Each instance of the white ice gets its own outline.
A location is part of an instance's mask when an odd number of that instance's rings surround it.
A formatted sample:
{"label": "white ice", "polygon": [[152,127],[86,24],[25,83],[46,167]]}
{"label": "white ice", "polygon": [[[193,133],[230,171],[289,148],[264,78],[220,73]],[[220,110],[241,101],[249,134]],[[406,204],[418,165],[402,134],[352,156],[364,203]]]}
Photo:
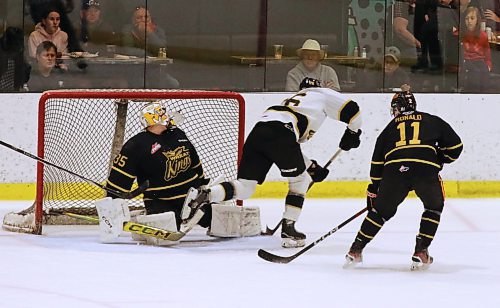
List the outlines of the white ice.
{"label": "white ice", "polygon": [[[203,229],[194,230],[179,246],[169,248],[153,247],[133,243],[125,233],[118,244],[99,244],[97,227],[46,227],[42,236],[30,235],[0,231],[0,307],[215,307],[219,308],[260,307],[362,307],[500,307],[500,263],[497,258],[500,254],[500,199],[448,199],[437,236],[429,250],[435,261],[431,268],[424,272],[410,272],[410,266],[415,236],[418,229],[422,207],[416,199],[410,199],[403,204],[394,218],[386,224],[380,233],[364,250],[364,266],[351,270],[343,270],[344,257],[364,217],[360,217],[321,242],[289,264],[273,264],[257,257],[259,247],[284,257],[293,254],[299,250],[281,248],[279,236],[218,240],[205,236]],[[297,228],[307,234],[309,243],[319,238],[364,207],[364,199],[324,200],[307,200]],[[260,206],[263,228],[266,224],[273,225],[280,219],[284,207],[280,199],[266,200],[252,199],[247,204]],[[0,215],[27,207],[30,202],[0,202]]]}

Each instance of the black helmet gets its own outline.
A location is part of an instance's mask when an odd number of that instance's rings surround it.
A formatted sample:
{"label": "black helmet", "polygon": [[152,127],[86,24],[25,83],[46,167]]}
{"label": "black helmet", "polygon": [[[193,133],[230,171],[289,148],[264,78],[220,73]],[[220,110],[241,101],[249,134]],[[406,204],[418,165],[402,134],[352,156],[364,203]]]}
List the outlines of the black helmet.
{"label": "black helmet", "polygon": [[394,95],[391,101],[391,113],[393,116],[397,116],[404,113],[412,112],[416,110],[416,102],[415,98],[411,92],[409,91],[402,91],[404,92],[399,92]]}
{"label": "black helmet", "polygon": [[309,77],[305,77],[302,81],[299,86],[299,90],[301,90],[305,88],[316,87],[321,87],[321,83],[320,80],[313,78]]}

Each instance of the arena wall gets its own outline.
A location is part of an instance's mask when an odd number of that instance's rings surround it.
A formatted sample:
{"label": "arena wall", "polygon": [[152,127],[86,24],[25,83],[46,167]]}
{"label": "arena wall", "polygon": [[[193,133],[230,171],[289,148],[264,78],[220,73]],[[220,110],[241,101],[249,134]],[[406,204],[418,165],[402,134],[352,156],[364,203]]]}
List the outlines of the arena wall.
{"label": "arena wall", "polygon": [[[500,197],[500,164],[497,159],[499,143],[497,135],[500,130],[500,124],[497,118],[500,113],[499,95],[431,94],[416,94],[417,106],[419,110],[436,114],[449,122],[463,139],[464,151],[461,158],[456,162],[445,167],[441,174],[446,184],[447,196],[452,197]],[[346,94],[361,105],[363,117],[363,129],[361,147],[341,154],[331,166],[331,171],[325,183],[316,184],[310,192],[310,197],[362,197],[369,177],[369,168],[372,150],[377,136],[390,120],[389,105],[391,94]],[[36,155],[38,100],[41,94],[0,94],[0,139]],[[0,199],[34,199],[34,189],[36,161],[4,147],[0,147]],[[302,146],[305,154],[321,163],[326,162],[336,150],[345,125],[328,119],[311,141]],[[279,103],[291,93],[243,93],[246,103],[246,117],[245,134],[248,134],[262,113],[268,106]],[[266,184],[259,187],[255,197],[280,198],[286,194],[286,183],[274,166],[267,178]],[[84,123],[75,123],[75,125],[84,125]]]}

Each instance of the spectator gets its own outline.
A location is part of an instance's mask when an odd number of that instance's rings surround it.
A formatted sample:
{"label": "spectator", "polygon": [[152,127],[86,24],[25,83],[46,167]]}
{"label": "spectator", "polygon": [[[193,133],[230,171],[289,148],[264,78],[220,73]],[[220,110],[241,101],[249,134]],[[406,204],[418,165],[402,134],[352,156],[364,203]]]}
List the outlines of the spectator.
{"label": "spectator", "polygon": [[[438,73],[442,70],[443,62],[441,54],[441,47],[438,35],[438,17],[437,10],[438,2],[434,0],[421,0],[416,2],[414,26],[414,31],[415,37],[421,42],[421,50],[418,54],[417,64],[412,67],[412,71],[419,71],[433,73]],[[451,0],[439,0],[442,2],[451,2]]]}
{"label": "spectator", "polygon": [[28,87],[30,91],[42,91],[52,89],[58,89],[68,86],[64,82],[63,73],[65,71],[56,65],[56,56],[58,51],[56,45],[50,41],[44,41],[39,44],[36,50],[36,63],[33,67],[30,78],[28,82]]}
{"label": "spectator", "polygon": [[60,14],[60,26],[61,30],[67,33],[68,37],[68,45],[67,47],[69,52],[82,51],[79,42],[78,37],[76,36],[74,28],[67,14],[72,12],[74,8],[74,0],[27,0],[29,7],[30,14],[35,25],[42,21],[45,17],[43,16],[47,8],[52,8]]}
{"label": "spectator", "polygon": [[26,62],[23,55],[24,47],[24,38],[22,29],[13,27],[8,27],[3,35],[0,39],[0,92],[5,92],[20,91],[29,78],[30,71],[31,67]]}
{"label": "spectator", "polygon": [[144,57],[145,53],[150,56],[158,56],[158,48],[166,48],[166,38],[165,31],[154,23],[149,12],[145,7],[140,6],[136,7],[132,15],[131,24],[126,25],[123,29],[122,34],[122,43],[125,48],[126,46],[125,52],[129,55]]}
{"label": "spectator", "polygon": [[395,1],[392,8],[388,10],[393,12],[392,21],[392,29],[393,33],[392,44],[393,45],[400,49],[401,55],[400,61],[406,64],[415,64],[417,56],[417,50],[421,50],[421,42],[414,36],[413,25],[415,10],[415,0],[410,0],[406,1]]}
{"label": "spectator", "polygon": [[399,88],[404,84],[410,84],[410,79],[408,73],[400,67],[400,58],[401,54],[399,49],[395,46],[391,46],[386,48],[383,62],[379,61],[374,63],[370,66],[366,66],[362,73],[357,75],[356,86],[356,91],[370,92],[379,91],[384,92],[397,90]]}
{"label": "spectator", "polygon": [[302,80],[307,76],[321,81],[321,87],[329,88],[340,92],[340,88],[337,74],[334,69],[326,65],[319,63],[325,58],[325,51],[321,49],[318,41],[311,39],[307,39],[303,44],[302,48],[298,49],[297,53],[301,61],[292,69],[288,72],[286,81],[285,90],[295,92],[299,91],[299,86]]}
{"label": "spectator", "polygon": [[394,46],[389,46],[391,47],[386,48],[386,52],[384,58],[384,88],[394,89],[395,88],[400,88],[404,84],[409,84],[410,82],[408,74],[400,68],[400,52],[398,48]]}
{"label": "spectator", "polygon": [[489,4],[489,8],[484,9],[484,15],[486,19],[494,22],[492,26],[492,30],[500,31],[500,1],[498,0],[494,0],[494,2],[492,6],[490,2]]}
{"label": "spectator", "polygon": [[106,52],[106,45],[117,45],[118,41],[117,36],[112,26],[107,22],[103,18],[100,2],[97,0],[83,0],[82,7],[80,14],[81,22],[81,30],[79,36],[85,50],[94,53],[98,52],[103,56]]}
{"label": "spectator", "polygon": [[489,73],[492,69],[491,54],[488,40],[486,32],[480,30],[480,13],[478,8],[474,7],[468,7],[465,12],[465,27],[461,39],[463,47],[463,63],[462,72],[464,79],[464,90],[467,92],[478,92],[480,93],[489,90]]}
{"label": "spectator", "polygon": [[60,13],[53,8],[49,8],[42,16],[43,16],[42,20],[35,26],[35,30],[31,33],[28,40],[29,54],[30,58],[35,58],[36,54],[37,48],[39,44],[45,41],[49,41],[53,42],[57,49],[61,54],[67,52],[68,36],[65,31],[62,31],[59,26],[60,24]]}

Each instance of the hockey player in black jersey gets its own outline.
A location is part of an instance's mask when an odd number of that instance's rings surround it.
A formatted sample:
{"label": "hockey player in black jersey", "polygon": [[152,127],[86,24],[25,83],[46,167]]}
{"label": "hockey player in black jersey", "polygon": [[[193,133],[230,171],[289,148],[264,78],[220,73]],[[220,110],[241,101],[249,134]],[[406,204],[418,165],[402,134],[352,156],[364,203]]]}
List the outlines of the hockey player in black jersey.
{"label": "hockey player in black jersey", "polygon": [[268,172],[274,163],[279,168],[282,176],[288,179],[289,190],[285,200],[285,210],[282,221],[282,247],[299,247],[305,245],[305,235],[295,229],[295,224],[301,212],[306,192],[311,182],[321,182],[328,176],[328,170],[322,167],[315,161],[309,159],[303,155],[300,144],[309,140],[320,127],[327,117],[337,121],[345,123],[347,127],[340,141],[339,147],[345,151],[358,147],[360,143],[361,125],[361,113],[357,103],[334,90],[320,87],[320,82],[312,78],[305,78],[300,85],[301,90],[278,105],[269,107],[247,137],[238,171],[238,179],[221,183],[213,186],[208,189],[200,189],[196,191],[192,198],[186,198],[194,201],[189,204],[196,206],[205,202],[217,202],[236,199],[242,200],[251,197],[255,190],[257,185],[263,183]]}
{"label": "hockey player in black jersey", "polygon": [[436,116],[431,114],[417,111],[415,98],[411,92],[407,91],[395,94],[391,102],[391,109],[394,119],[386,126],[377,139],[371,162],[370,176],[372,183],[367,186],[367,201],[368,213],[346,257],[345,268],[352,267],[362,261],[362,250],[376,235],[385,223],[395,215],[397,208],[405,199],[410,191],[414,191],[424,205],[424,209],[421,219],[411,266],[411,270],[425,269],[432,263],[433,259],[428,253],[428,249],[436,233],[444,205],[444,192],[442,182],[439,173],[444,164],[451,163],[459,157],[463,148],[461,139],[448,123]]}
{"label": "hockey player in black jersey", "polygon": [[[183,131],[177,127],[163,105],[158,102],[146,104],[141,110],[140,118],[145,130],[130,138],[123,146],[120,152],[115,158],[107,181],[106,186],[115,190],[129,192],[135,179],[139,183],[149,180],[149,187],[144,193],[143,198],[146,215],[139,215],[135,218],[139,222],[168,230],[176,231],[181,223],[181,211],[186,194],[190,187],[198,187],[209,182],[205,178],[201,162],[195,148]],[[209,227],[210,221],[210,206],[203,208],[206,212],[198,224],[204,227]],[[105,205],[96,204],[98,210],[105,211],[113,209],[108,200]],[[111,202],[122,205],[125,212],[129,210],[121,199],[115,199]],[[159,241],[151,237],[151,241]]]}

